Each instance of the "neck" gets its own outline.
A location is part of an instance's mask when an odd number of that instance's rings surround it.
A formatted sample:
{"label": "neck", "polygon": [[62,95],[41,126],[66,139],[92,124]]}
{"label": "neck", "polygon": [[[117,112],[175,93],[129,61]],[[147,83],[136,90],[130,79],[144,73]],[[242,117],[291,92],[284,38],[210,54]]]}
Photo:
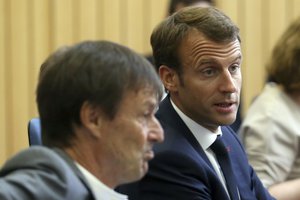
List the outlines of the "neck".
{"label": "neck", "polygon": [[92,174],[99,180],[104,184],[113,189],[118,185],[118,180],[117,178],[118,176],[116,172],[114,172],[114,168],[113,165],[109,164],[109,157],[107,160],[103,152],[103,151],[98,147],[102,145],[98,142],[92,141],[87,141],[84,139],[80,139],[75,141],[71,147],[64,149],[64,150],[73,160],[77,162]]}

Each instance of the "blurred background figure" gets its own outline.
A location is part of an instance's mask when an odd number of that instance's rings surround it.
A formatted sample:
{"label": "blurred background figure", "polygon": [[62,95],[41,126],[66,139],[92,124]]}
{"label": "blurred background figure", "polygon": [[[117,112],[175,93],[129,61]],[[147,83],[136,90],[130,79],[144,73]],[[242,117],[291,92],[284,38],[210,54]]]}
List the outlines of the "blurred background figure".
{"label": "blurred background figure", "polygon": [[300,178],[300,18],[297,18],[286,30],[278,41],[274,48],[267,67],[267,71],[268,81],[260,95],[254,101],[247,113],[241,127],[239,133],[244,144],[251,164],[264,184],[277,199],[300,199],[300,181],[295,179]]}

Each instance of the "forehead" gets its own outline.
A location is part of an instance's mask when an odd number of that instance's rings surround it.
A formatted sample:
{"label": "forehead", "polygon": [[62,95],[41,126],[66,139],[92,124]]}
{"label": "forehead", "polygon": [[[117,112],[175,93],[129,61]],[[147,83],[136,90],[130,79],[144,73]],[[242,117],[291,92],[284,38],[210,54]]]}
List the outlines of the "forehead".
{"label": "forehead", "polygon": [[130,90],[124,93],[124,95],[121,102],[121,107],[128,107],[132,106],[134,107],[138,107],[138,105],[144,105],[157,104],[158,100],[158,93],[151,87],[143,87],[137,90]]}
{"label": "forehead", "polygon": [[179,54],[181,61],[186,61],[186,59],[200,59],[204,57],[215,57],[224,58],[241,57],[242,55],[240,43],[237,38],[235,41],[234,41],[223,43],[217,43],[211,40],[210,40],[206,37],[200,32],[195,30],[193,30],[184,38],[180,45],[179,50]]}

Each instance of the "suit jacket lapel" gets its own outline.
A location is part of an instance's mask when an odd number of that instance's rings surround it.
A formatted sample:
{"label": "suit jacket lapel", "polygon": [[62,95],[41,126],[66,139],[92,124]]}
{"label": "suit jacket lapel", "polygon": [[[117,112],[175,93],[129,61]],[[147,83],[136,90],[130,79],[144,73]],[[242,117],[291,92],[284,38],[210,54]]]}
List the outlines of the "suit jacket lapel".
{"label": "suit jacket lapel", "polygon": [[[174,132],[173,134],[177,134],[179,138],[180,137],[184,137],[192,146],[195,150],[205,161],[213,170],[213,168],[211,164],[204,151],[192,133],[174,109],[171,103],[168,95],[160,104],[159,109],[156,115],[159,120],[162,124],[162,126],[164,126],[164,122],[170,126],[171,126],[178,132]],[[162,113],[169,113],[167,116]]]}

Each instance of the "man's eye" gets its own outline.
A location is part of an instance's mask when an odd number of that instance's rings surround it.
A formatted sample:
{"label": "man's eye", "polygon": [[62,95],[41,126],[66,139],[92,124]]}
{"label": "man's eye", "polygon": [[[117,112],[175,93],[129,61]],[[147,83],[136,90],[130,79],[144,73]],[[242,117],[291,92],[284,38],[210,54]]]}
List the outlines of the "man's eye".
{"label": "man's eye", "polygon": [[209,77],[213,76],[216,72],[216,70],[211,68],[209,68],[204,70],[203,69],[203,74],[208,77]]}
{"label": "man's eye", "polygon": [[240,66],[238,65],[234,65],[229,68],[230,73],[235,73],[239,71],[240,70]]}

